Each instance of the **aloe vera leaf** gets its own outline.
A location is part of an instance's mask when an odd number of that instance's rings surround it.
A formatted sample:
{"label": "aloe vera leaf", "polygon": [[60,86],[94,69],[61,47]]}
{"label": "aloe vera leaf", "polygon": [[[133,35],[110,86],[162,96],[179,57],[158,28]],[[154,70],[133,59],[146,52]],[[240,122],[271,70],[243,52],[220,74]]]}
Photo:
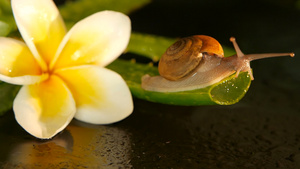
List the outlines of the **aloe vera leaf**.
{"label": "aloe vera leaf", "polygon": [[195,90],[178,92],[173,92],[167,93],[147,91],[141,88],[141,77],[146,74],[152,75],[159,75],[156,67],[149,65],[131,62],[119,59],[114,62],[107,67],[119,73],[123,77],[130,89],[132,93],[135,97],[153,102],[175,105],[193,106],[204,105],[215,105],[213,104],[228,105],[233,104],[239,101],[245,94],[249,88],[251,80],[247,72],[242,72],[236,79],[234,74],[218,83],[212,85],[205,88]]}
{"label": "aloe vera leaf", "polygon": [[148,58],[154,61],[155,62],[157,62],[166,49],[178,39],[174,38],[169,38],[155,35],[132,32],[131,36],[130,41],[127,48],[127,52],[134,53]]}

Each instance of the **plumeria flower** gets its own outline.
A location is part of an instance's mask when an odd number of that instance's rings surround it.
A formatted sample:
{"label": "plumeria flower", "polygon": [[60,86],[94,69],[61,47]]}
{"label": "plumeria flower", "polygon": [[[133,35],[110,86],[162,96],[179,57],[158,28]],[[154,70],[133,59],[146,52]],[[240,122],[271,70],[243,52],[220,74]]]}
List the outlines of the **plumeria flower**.
{"label": "plumeria flower", "polygon": [[21,41],[10,38],[0,37],[0,80],[13,84],[23,85],[16,97],[14,101],[13,108],[17,122],[28,132],[36,137],[44,139],[51,138],[64,129],[74,117],[79,120],[90,123],[97,124],[109,124],[122,120],[131,114],[133,110],[133,106],[131,94],[125,82],[120,75],[104,67],[117,58],[125,49],[129,41],[131,29],[130,20],[127,16],[118,12],[106,11],[96,13],[82,20],[76,24],[67,32],[63,21],[56,6],[52,0],[11,0],[13,12],[17,25],[25,43]]}

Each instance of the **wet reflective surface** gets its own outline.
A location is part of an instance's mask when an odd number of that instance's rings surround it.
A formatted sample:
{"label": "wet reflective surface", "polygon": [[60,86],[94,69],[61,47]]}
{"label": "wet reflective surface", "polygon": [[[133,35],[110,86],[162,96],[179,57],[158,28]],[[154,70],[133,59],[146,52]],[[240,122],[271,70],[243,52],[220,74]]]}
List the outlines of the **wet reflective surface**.
{"label": "wet reflective surface", "polygon": [[[87,124],[75,120],[61,133],[51,140],[38,140],[31,136],[18,125],[11,111],[0,119],[0,168],[144,168],[228,168],[232,169],[245,168],[300,168],[300,44],[300,10],[291,9],[287,6],[278,5],[276,1],[269,4],[270,1],[253,2],[249,4],[233,0],[226,3],[214,1],[199,3],[193,2],[185,3],[181,1],[168,6],[166,1],[156,1],[144,9],[132,14],[133,29],[137,31],[170,36],[187,36],[195,34],[205,34],[213,36],[223,44],[230,45],[229,36],[236,36],[244,53],[273,52],[287,52],[294,51],[296,54],[295,58],[279,58],[256,61],[251,63],[255,79],[244,99],[232,106],[204,106],[194,107],[172,106],[153,103],[134,99],[135,109],[132,115],[126,119],[116,124],[100,126]],[[197,5],[205,5],[212,8],[199,11]],[[194,21],[199,19],[205,13],[202,23],[196,24]],[[183,9],[184,13],[175,12]],[[169,13],[175,14],[171,19]],[[218,17],[221,21],[215,22]]]}
{"label": "wet reflective surface", "polygon": [[[88,125],[77,121],[73,121],[66,130],[61,133],[51,140],[39,140],[30,136],[20,127],[15,122],[13,116],[9,115],[1,119],[1,146],[2,152],[0,157],[1,161],[1,166],[5,168],[96,168],[101,166],[106,168],[117,167],[121,166],[126,168],[131,166],[130,163],[129,153],[131,144],[129,135],[123,129],[115,127],[98,126]],[[8,131],[7,127],[11,127]]]}
{"label": "wet reflective surface", "polygon": [[300,114],[299,97],[290,97],[284,93],[293,91],[275,91],[277,87],[253,84],[251,91],[239,104],[228,106],[177,107],[146,102],[141,100],[135,100],[135,110],[132,116],[117,124],[104,126],[97,126],[83,123],[75,120],[61,133],[51,140],[41,141],[30,136],[17,124],[11,112],[0,119],[1,146],[0,165],[5,168],[144,168],[195,168],[199,167],[212,168],[256,168],[260,166],[267,168],[300,168]]}

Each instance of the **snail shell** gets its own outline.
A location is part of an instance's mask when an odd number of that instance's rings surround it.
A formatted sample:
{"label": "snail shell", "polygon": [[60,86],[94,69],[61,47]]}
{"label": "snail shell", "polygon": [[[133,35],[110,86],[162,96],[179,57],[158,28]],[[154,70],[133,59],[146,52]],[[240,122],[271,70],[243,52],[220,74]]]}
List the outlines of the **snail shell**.
{"label": "snail shell", "polygon": [[173,80],[174,81],[182,78],[190,74],[200,63],[203,57],[204,52],[210,55],[216,55],[219,57],[224,57],[224,53],[222,47],[217,40],[211,37],[203,35],[197,35],[195,36],[187,37],[179,40],[169,47],[166,51],[162,56],[158,66],[158,68],[160,75],[169,80]]}
{"label": "snail shell", "polygon": [[181,39],[170,46],[162,56],[158,66],[160,76],[156,76],[152,77],[148,75],[142,76],[142,88],[146,90],[160,92],[176,92],[180,91],[193,90],[206,87],[216,83],[236,72],[236,78],[239,74],[239,72],[248,72],[252,80],[254,79],[252,73],[250,65],[250,61],[263,58],[282,56],[294,56],[294,53],[288,53],[254,54],[244,55],[238,46],[234,38],[230,39],[233,44],[237,54],[229,57],[224,57],[222,48],[218,41],[211,37],[204,35],[197,35]]}

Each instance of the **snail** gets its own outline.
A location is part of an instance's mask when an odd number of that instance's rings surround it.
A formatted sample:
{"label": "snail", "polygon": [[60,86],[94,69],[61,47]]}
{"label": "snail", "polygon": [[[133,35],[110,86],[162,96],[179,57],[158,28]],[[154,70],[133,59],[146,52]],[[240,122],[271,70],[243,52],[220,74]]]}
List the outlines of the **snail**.
{"label": "snail", "polygon": [[237,78],[240,72],[248,72],[252,80],[254,80],[250,65],[250,61],[265,58],[281,56],[289,56],[293,57],[295,53],[279,53],[257,54],[249,54],[245,55],[240,49],[234,37],[231,37],[230,40],[235,48],[236,54],[229,57],[224,57],[224,53],[222,47],[217,40],[209,36],[203,35],[196,35],[180,39],[169,47],[162,56],[158,64],[158,68],[160,76],[154,76],[144,75],[142,78],[142,87],[144,90],[160,92],[175,92],[199,89],[212,85],[235,73]]}

